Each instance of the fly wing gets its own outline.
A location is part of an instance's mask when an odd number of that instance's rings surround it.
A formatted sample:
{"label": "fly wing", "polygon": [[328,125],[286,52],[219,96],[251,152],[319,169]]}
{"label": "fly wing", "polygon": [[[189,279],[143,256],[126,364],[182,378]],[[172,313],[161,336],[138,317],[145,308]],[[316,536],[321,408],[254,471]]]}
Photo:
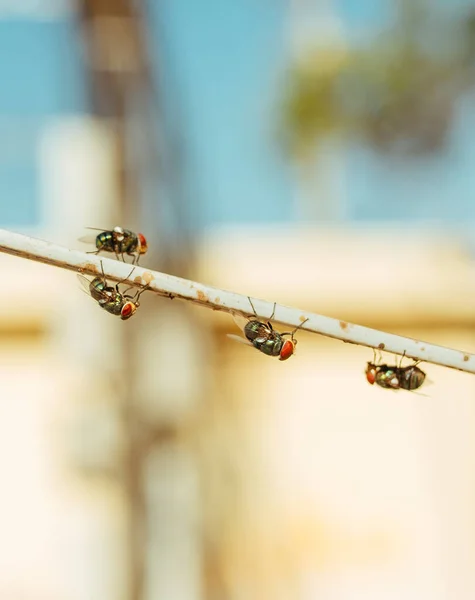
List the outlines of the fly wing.
{"label": "fly wing", "polygon": [[239,342],[252,348],[253,348],[253,346],[246,338],[232,334],[227,334],[227,337],[235,341]]}
{"label": "fly wing", "polygon": [[435,382],[433,380],[426,376],[423,383],[421,387],[423,386],[424,387],[429,386],[433,386]]}
{"label": "fly wing", "polygon": [[90,285],[91,281],[87,279],[87,278],[80,274],[78,274],[77,277],[83,291],[84,291],[89,295],[91,295],[90,290]]}
{"label": "fly wing", "polygon": [[106,302],[110,302],[111,298],[111,294],[106,291],[102,291],[97,289],[94,290],[94,294],[91,294],[90,284],[92,280],[89,280],[85,277],[79,274],[77,276],[82,288],[85,292],[99,303]]}
{"label": "fly wing", "polygon": [[231,314],[236,324],[241,331],[244,331],[245,326],[246,326],[249,321],[249,319],[239,314],[232,312],[231,313]]}
{"label": "fly wing", "polygon": [[426,398],[431,397],[427,394],[424,394],[424,393],[413,390],[412,389],[411,393],[419,396],[428,397]]}
{"label": "fly wing", "polygon": [[[89,234],[78,239],[78,241],[86,243],[91,243],[95,244],[97,234],[89,233],[91,234]],[[99,228],[88,227],[84,228],[87,229],[91,231],[96,231],[101,232],[108,231],[107,228]]]}
{"label": "fly wing", "polygon": [[426,377],[422,385],[417,390],[411,390],[411,393],[421,396],[428,397],[432,397],[428,394],[422,393],[423,392],[419,391],[422,387],[430,386],[434,386],[434,381],[430,379],[426,376]]}
{"label": "fly wing", "polygon": [[79,242],[90,244],[95,244],[96,238],[97,236],[94,234],[88,234],[90,235],[83,236],[79,238],[78,239]]}

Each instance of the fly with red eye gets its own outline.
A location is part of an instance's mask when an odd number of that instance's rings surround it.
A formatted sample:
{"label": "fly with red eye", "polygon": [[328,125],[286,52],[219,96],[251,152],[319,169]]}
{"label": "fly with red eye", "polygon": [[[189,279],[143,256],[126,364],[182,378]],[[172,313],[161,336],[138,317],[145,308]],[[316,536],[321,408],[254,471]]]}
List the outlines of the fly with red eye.
{"label": "fly with red eye", "polygon": [[[252,310],[253,315],[246,318],[237,315],[233,315],[235,321],[238,327],[243,331],[245,338],[229,334],[228,337],[252,346],[261,352],[270,356],[278,357],[282,361],[286,360],[294,354],[297,341],[294,337],[297,330],[301,328],[308,319],[306,319],[297,327],[291,332],[280,333],[274,329],[271,322],[275,313],[276,304],[274,304],[273,311],[268,321],[261,321],[257,315],[254,306],[250,297],[248,297]],[[285,339],[285,336],[290,336],[290,339]]]}
{"label": "fly with red eye", "polygon": [[376,354],[373,349],[374,358],[374,362],[368,362],[365,372],[367,380],[371,385],[376,383],[379,387],[396,390],[403,389],[409,391],[413,391],[419,388],[426,380],[426,373],[416,365],[421,361],[416,361],[411,365],[404,367],[401,366],[406,353],[404,352],[398,364],[394,365],[381,364],[376,362]]}
{"label": "fly with red eye", "polygon": [[133,256],[132,264],[138,264],[141,255],[145,254],[149,248],[145,236],[141,233],[136,233],[130,230],[122,228],[121,226],[117,226],[110,230],[105,230],[93,228],[87,228],[92,230],[99,231],[100,233],[83,237],[79,241],[87,243],[94,243],[97,249],[88,253],[97,254],[101,252],[107,252],[114,253],[117,259],[121,258],[125,262],[124,255]]}
{"label": "fly with red eye", "polygon": [[[122,307],[120,316],[122,320],[126,320],[132,317],[140,306],[139,298],[146,290],[150,289],[150,285],[146,285],[140,290],[136,292],[134,296],[131,296],[125,293],[122,294],[122,296],[124,303]],[[126,291],[133,288],[128,287]]]}
{"label": "fly with red eye", "polygon": [[125,292],[121,292],[119,286],[125,281],[129,279],[135,269],[135,266],[128,276],[113,287],[108,285],[104,274],[102,262],[101,263],[102,276],[98,276],[91,280],[81,275],[77,276],[83,288],[98,304],[103,309],[110,314],[120,316],[121,320],[127,320],[133,316],[140,305],[139,298],[143,292],[150,288],[148,285],[144,287],[133,296],[125,293],[133,287],[126,288]]}

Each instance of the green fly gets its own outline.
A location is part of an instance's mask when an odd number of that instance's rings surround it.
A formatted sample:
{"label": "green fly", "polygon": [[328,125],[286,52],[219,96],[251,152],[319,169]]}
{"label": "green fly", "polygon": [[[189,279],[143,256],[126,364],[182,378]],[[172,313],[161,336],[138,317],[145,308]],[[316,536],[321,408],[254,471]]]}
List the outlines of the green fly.
{"label": "green fly", "polygon": [[135,267],[125,279],[119,282],[114,286],[107,285],[107,281],[104,274],[101,261],[102,276],[96,276],[92,281],[81,275],[77,275],[82,287],[99,305],[103,309],[107,312],[116,316],[120,316],[121,320],[126,320],[133,316],[140,305],[139,298],[143,292],[150,288],[147,284],[142,290],[137,291],[134,297],[125,293],[130,290],[134,286],[127,288],[124,293],[120,291],[119,287],[124,281],[128,280],[135,269]]}
{"label": "green fly", "polygon": [[416,361],[411,365],[404,367],[401,366],[405,353],[402,355],[398,365],[389,365],[376,363],[376,354],[373,350],[374,358],[373,362],[368,362],[365,372],[367,380],[371,385],[376,384],[382,388],[395,390],[402,389],[409,391],[413,391],[422,386],[424,382],[431,383],[426,378],[426,373],[416,365],[421,361]]}
{"label": "green fly", "polygon": [[[276,304],[274,306],[272,314],[266,322],[261,321],[258,317],[250,297],[248,297],[252,309],[253,315],[246,318],[236,315],[232,315],[238,327],[243,331],[245,337],[236,336],[232,334],[227,334],[230,338],[254,347],[263,353],[270,356],[277,357],[282,361],[286,360],[294,354],[297,341],[293,336],[296,332],[308,319],[304,321],[291,332],[286,332],[280,333],[274,329],[271,322],[274,316]],[[290,336],[289,340],[283,336]]]}
{"label": "green fly", "polygon": [[140,256],[148,251],[148,245],[145,236],[140,233],[137,234],[127,229],[123,229],[119,225],[110,230],[104,230],[93,228],[88,229],[101,232],[98,234],[93,234],[82,237],[78,240],[85,243],[94,243],[96,247],[95,251],[87,252],[96,255],[102,252],[106,252],[115,253],[118,260],[120,255],[125,263],[124,254],[133,257],[133,264],[138,264]]}

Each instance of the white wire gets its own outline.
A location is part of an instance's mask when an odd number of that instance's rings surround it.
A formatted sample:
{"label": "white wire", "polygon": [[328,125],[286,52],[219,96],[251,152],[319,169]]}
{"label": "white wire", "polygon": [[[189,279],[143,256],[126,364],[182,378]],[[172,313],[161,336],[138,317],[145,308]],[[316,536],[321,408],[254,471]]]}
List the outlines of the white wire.
{"label": "white wire", "polygon": [[[131,274],[131,265],[112,259],[76,251],[25,235],[0,229],[0,251],[9,254],[93,276],[101,273],[101,260],[106,278],[138,286],[149,285],[151,291],[159,294],[192,302],[216,310],[247,316],[251,314],[249,297],[137,266]],[[341,340],[342,341],[381,350],[419,360],[475,374],[475,355],[466,352],[435,345],[419,340],[399,336],[298,309],[276,304],[274,320],[294,329],[308,319],[301,329],[310,332]],[[274,308],[273,302],[251,298],[257,314],[263,321],[268,319]]]}

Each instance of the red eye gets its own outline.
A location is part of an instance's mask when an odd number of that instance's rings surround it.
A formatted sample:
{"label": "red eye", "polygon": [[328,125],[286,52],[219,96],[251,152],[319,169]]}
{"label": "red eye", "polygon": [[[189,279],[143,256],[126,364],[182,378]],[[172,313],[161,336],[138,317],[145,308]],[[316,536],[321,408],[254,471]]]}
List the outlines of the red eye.
{"label": "red eye", "polygon": [[135,308],[133,304],[129,302],[124,305],[121,310],[121,320],[125,320],[129,318],[133,315],[135,311],[134,308]]}
{"label": "red eye", "polygon": [[365,372],[368,383],[372,385],[375,383],[377,369],[376,368],[372,363],[367,363],[367,368]]}
{"label": "red eye", "polygon": [[284,343],[280,352],[280,356],[279,360],[284,361],[282,360],[286,360],[292,356],[294,352],[294,343],[290,340],[286,340]]}
{"label": "red eye", "polygon": [[145,253],[148,247],[146,239],[144,235],[140,233],[137,234],[141,247],[140,250],[141,253]]}

